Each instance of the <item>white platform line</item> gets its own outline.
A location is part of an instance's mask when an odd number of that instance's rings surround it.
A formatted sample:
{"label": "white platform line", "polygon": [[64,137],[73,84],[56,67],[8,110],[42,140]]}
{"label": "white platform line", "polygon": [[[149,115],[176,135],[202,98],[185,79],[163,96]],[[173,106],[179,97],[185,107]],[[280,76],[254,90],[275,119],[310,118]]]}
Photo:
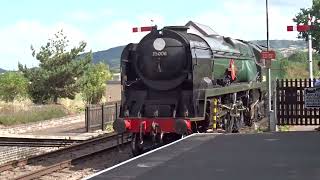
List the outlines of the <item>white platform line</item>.
{"label": "white platform line", "polygon": [[179,142],[193,136],[197,135],[199,133],[195,133],[185,137],[173,142],[168,144],[155,149],[147,152],[145,153],[130,159],[120,163],[108,168],[98,172],[94,174],[87,177],[83,178],[83,180],[87,180],[92,178],[96,176],[111,170],[116,168],[120,166],[135,160],[142,157],[150,154],[157,151],[162,149]]}

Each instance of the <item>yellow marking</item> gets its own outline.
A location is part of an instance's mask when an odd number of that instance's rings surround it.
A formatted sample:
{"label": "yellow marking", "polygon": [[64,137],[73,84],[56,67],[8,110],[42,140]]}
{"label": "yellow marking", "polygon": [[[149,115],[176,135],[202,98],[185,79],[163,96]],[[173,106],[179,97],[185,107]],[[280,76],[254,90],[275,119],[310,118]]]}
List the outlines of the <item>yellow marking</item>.
{"label": "yellow marking", "polygon": [[266,80],[266,76],[264,76],[266,75],[262,76],[262,81],[265,82]]}
{"label": "yellow marking", "polygon": [[213,120],[212,118],[213,122],[213,130],[216,129],[216,125],[217,115],[217,99],[213,99]]}

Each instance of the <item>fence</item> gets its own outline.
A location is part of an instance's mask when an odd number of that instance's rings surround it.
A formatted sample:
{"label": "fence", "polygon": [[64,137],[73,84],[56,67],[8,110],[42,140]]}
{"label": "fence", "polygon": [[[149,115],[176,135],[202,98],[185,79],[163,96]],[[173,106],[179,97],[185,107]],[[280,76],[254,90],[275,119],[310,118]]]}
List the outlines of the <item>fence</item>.
{"label": "fence", "polygon": [[120,108],[120,101],[116,101],[114,102],[109,102],[105,104],[101,105],[87,105],[85,109],[85,116],[86,130],[87,132],[100,129],[105,130],[106,125],[112,125],[113,122],[118,116]]}
{"label": "fence", "polygon": [[288,80],[289,79],[283,80],[276,80],[276,101],[277,125],[320,125],[320,108],[305,108],[305,88],[312,87],[312,81],[315,82],[315,80],[304,79],[303,81],[302,79]]}

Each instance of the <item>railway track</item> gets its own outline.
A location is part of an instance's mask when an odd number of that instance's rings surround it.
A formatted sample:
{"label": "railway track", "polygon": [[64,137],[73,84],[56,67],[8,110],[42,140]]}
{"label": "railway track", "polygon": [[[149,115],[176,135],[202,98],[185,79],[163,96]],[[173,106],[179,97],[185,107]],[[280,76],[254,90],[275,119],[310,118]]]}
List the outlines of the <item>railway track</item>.
{"label": "railway track", "polygon": [[130,142],[128,134],[120,135],[114,133],[109,135],[100,137],[81,143],[69,146],[55,151],[32,157],[6,163],[0,166],[0,179],[36,179],[54,172],[70,167],[75,163],[91,158],[91,157],[104,152],[114,150],[118,148],[118,144],[126,144]]}
{"label": "railway track", "polygon": [[7,137],[0,137],[0,146],[14,146],[33,147],[56,147],[67,146],[78,143],[82,142],[84,141],[78,140],[60,139],[48,139],[30,138],[25,138]]}

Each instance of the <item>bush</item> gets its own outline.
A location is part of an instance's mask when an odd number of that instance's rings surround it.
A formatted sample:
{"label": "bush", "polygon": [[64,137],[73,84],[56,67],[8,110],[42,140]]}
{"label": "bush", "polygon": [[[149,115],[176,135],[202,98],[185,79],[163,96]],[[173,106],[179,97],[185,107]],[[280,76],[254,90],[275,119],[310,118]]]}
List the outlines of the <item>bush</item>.
{"label": "bush", "polygon": [[304,79],[309,77],[308,67],[306,63],[293,62],[289,64],[285,69],[286,72],[285,79]]}
{"label": "bush", "polygon": [[6,102],[11,102],[15,100],[16,99],[22,98],[27,96],[27,92],[28,82],[26,78],[19,72],[7,72],[5,73],[0,75],[0,99]]}
{"label": "bush", "polygon": [[106,86],[106,81],[111,78],[111,74],[107,65],[100,63],[95,65],[93,64],[91,65],[84,75],[80,81],[81,85],[81,93],[84,101],[89,104],[96,104],[100,102],[105,92]]}

